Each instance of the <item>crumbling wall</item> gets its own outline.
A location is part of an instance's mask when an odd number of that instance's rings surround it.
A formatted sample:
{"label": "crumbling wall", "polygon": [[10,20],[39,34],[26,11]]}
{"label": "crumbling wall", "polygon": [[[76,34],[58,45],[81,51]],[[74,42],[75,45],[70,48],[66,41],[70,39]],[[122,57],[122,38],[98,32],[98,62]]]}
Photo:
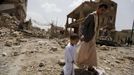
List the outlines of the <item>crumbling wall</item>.
{"label": "crumbling wall", "polygon": [[26,17],[27,1],[28,0],[2,0],[0,3],[0,13],[7,13],[12,16],[16,16],[17,19],[23,22],[24,22],[24,21]]}
{"label": "crumbling wall", "polygon": [[14,16],[10,16],[9,14],[4,13],[0,15],[0,27],[3,27],[8,28],[12,30],[13,28],[13,30],[17,30],[18,26],[20,22],[21,21],[17,20],[18,19]]}

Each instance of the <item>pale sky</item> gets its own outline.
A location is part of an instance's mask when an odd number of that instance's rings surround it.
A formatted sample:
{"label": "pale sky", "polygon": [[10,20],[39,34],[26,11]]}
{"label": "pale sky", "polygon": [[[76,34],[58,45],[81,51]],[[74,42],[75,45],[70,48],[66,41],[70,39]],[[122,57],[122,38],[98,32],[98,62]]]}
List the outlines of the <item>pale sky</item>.
{"label": "pale sky", "polygon": [[[37,21],[38,21],[43,24],[48,24],[52,22],[53,20],[56,24],[57,23],[58,26],[62,26],[63,27],[65,25],[66,21],[66,15],[68,14],[84,1],[86,0],[28,0],[28,4],[27,13],[28,18],[31,18]],[[132,24],[134,19],[134,0],[112,0],[118,3],[117,17],[116,22],[116,30],[129,29],[130,29],[132,28]]]}

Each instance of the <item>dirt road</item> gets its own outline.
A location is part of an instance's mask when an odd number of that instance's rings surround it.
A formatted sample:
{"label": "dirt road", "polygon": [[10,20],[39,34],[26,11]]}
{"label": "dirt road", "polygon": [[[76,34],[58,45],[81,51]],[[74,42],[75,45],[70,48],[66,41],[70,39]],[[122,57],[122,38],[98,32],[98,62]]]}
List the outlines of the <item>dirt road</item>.
{"label": "dirt road", "polygon": [[[22,39],[26,41],[20,42],[20,44],[18,45],[12,45],[11,47],[5,46],[5,39],[1,39],[0,42],[0,75],[60,75],[61,69],[62,71],[62,66],[59,65],[58,62],[59,59],[63,59],[64,57],[64,50],[59,42],[62,39],[54,39],[50,40],[48,39],[30,38],[24,38]],[[99,65],[98,66],[104,69],[108,75],[134,75],[134,71],[133,73],[134,67],[134,46],[132,47],[117,47],[119,48],[113,47],[108,47],[108,49],[106,50],[100,50],[100,46],[97,46],[98,62]]]}

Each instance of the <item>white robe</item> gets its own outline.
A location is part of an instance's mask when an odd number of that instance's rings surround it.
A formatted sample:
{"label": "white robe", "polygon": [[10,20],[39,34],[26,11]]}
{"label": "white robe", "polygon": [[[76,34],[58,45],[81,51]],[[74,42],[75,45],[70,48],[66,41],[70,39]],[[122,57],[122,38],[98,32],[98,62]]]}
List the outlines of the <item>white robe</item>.
{"label": "white robe", "polygon": [[73,47],[70,43],[66,46],[65,51],[65,66],[63,68],[64,71],[64,75],[75,75],[74,70],[73,63],[72,63],[74,60],[75,54],[75,50],[76,46],[74,45]]}

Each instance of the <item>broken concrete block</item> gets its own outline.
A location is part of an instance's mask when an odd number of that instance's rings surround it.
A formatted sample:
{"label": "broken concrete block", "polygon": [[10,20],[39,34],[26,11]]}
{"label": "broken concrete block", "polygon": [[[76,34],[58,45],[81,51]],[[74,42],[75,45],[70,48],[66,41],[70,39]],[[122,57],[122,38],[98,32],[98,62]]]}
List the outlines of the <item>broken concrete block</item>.
{"label": "broken concrete block", "polygon": [[21,36],[19,35],[21,34],[17,31],[16,31],[12,33],[12,36],[17,37]]}
{"label": "broken concrete block", "polygon": [[18,56],[20,54],[18,52],[14,52],[13,55],[14,56]]}
{"label": "broken concrete block", "polygon": [[119,64],[122,63],[118,60],[114,61]]}
{"label": "broken concrete block", "polygon": [[111,70],[111,68],[107,67],[104,68],[107,70]]}
{"label": "broken concrete block", "polygon": [[99,67],[99,68],[94,69],[98,72],[98,75],[107,75],[104,69]]}
{"label": "broken concrete block", "polygon": [[25,39],[21,39],[18,41],[23,42],[27,42],[29,40]]}
{"label": "broken concrete block", "polygon": [[40,63],[39,66],[40,67],[44,67],[45,66],[44,63]]}
{"label": "broken concrete block", "polygon": [[104,45],[99,48],[102,50],[109,50],[109,48],[105,45]]}
{"label": "broken concrete block", "polygon": [[3,52],[2,55],[3,57],[7,56],[7,53]]}
{"label": "broken concrete block", "polygon": [[16,45],[20,45],[20,43],[21,42],[17,41],[12,44]]}
{"label": "broken concrete block", "polygon": [[60,66],[64,66],[65,64],[65,60],[64,59],[60,59],[59,61],[58,59],[58,63]]}
{"label": "broken concrete block", "polygon": [[11,47],[13,45],[13,41],[12,40],[8,40],[7,42],[6,40],[5,46]]}
{"label": "broken concrete block", "polygon": [[54,52],[58,50],[57,48],[53,47],[49,50]]}

